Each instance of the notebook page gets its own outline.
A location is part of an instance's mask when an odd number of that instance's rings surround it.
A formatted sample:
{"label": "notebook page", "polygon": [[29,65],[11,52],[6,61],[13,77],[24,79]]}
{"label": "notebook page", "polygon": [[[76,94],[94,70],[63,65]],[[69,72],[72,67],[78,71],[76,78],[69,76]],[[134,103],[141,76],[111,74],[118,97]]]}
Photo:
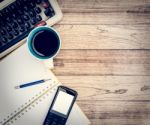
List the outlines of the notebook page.
{"label": "notebook page", "polygon": [[46,82],[46,83],[22,89],[15,89],[14,87],[18,85],[23,83],[27,83],[33,81],[46,78],[50,78],[50,76],[45,73],[47,69],[43,68],[43,64],[33,59],[32,58],[27,52],[25,46],[20,48],[0,62],[0,72],[1,76],[0,81],[0,123],[4,118],[5,120],[8,116],[10,117],[14,111],[18,110],[18,106],[19,107],[23,105],[30,99],[45,88],[50,84],[51,84],[51,81]]}
{"label": "notebook page", "polygon": [[[34,81],[39,79],[48,78],[52,78],[52,76],[54,80],[53,74],[49,71],[49,73],[47,73],[47,69],[43,67],[43,63],[42,63],[37,60],[33,59],[31,55],[29,54],[25,44],[18,49],[10,55],[0,62],[0,72],[1,76],[0,81],[0,122],[4,119],[8,117],[8,115],[10,115],[9,117],[14,114],[9,114],[11,113],[18,109],[18,107],[23,106],[26,102],[28,100],[35,96],[38,93],[44,89],[48,86],[54,82],[50,81],[46,83],[22,89],[18,89],[18,90],[14,89],[15,86],[21,84],[19,83],[24,83]],[[44,119],[46,115],[52,99],[55,92],[54,93],[49,95],[49,98],[47,98],[33,108],[28,112],[26,113],[19,119],[12,124],[17,125],[22,125],[27,124],[27,120],[29,122],[28,125],[33,125],[33,118],[36,125],[42,125],[43,119]],[[76,121],[80,121],[80,123],[75,123],[79,125],[82,123],[82,125],[88,125],[89,123],[88,119],[85,116],[81,111],[78,106],[74,106],[74,107],[68,120],[67,124],[69,125],[73,125],[72,121],[73,122]]]}
{"label": "notebook page", "polygon": [[[31,105],[31,110],[30,110],[26,113],[13,124],[16,125],[42,125],[46,116],[51,103],[56,91],[56,89],[51,92],[53,93],[50,93],[44,97],[46,99],[40,99],[43,101],[38,102],[38,105],[33,108]],[[73,108],[67,121],[66,125],[88,125],[89,123],[89,121],[77,105],[75,104],[73,107]],[[25,121],[27,122],[24,122]]]}

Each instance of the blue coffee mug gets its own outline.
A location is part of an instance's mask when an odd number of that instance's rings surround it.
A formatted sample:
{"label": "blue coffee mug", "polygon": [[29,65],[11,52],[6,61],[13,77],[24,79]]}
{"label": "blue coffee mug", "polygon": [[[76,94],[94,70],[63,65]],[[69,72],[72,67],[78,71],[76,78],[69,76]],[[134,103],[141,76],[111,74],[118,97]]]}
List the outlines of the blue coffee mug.
{"label": "blue coffee mug", "polygon": [[[39,60],[44,62],[45,66],[49,68],[53,68],[53,58],[59,53],[61,46],[61,40],[59,35],[57,31],[51,27],[47,26],[41,26],[37,27],[30,32],[27,38],[27,46],[29,51],[32,56]],[[47,30],[53,33],[53,36],[54,34],[56,38],[57,37],[58,46],[55,46],[58,48],[54,48],[57,50],[51,55],[47,56],[42,56],[36,52],[33,48],[34,48],[33,45],[33,40],[34,36],[39,32],[44,31]],[[50,40],[49,42],[51,42]],[[44,38],[43,39],[44,41]]]}
{"label": "blue coffee mug", "polygon": [[[32,30],[28,36],[27,38],[27,42],[30,53],[34,56],[39,59],[47,59],[54,58],[58,53],[60,49],[61,45],[61,40],[57,31],[50,27],[46,26],[42,26],[38,27]],[[34,44],[33,43],[34,39],[33,39],[35,35],[38,35],[36,34],[42,31],[45,31],[46,30],[50,31],[53,35],[50,36],[53,37],[57,37],[57,43],[58,41],[56,48],[55,49],[56,51],[51,55],[46,56],[42,56],[37,52],[32,48],[34,48]],[[52,46],[50,46],[48,47],[51,49],[50,47]],[[51,40],[48,41],[51,42]],[[44,37],[43,40],[44,42]],[[51,39],[53,38],[48,38]],[[50,43],[48,44],[50,45]],[[44,47],[43,49],[45,49]]]}

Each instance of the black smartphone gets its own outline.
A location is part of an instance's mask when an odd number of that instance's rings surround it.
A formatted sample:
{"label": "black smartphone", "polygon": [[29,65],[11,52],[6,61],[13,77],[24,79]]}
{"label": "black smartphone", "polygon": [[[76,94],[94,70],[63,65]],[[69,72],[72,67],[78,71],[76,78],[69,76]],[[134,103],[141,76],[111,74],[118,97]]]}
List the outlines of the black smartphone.
{"label": "black smartphone", "polygon": [[47,115],[43,125],[65,125],[72,108],[76,99],[78,94],[77,93],[76,91],[64,86],[59,86],[53,100]]}

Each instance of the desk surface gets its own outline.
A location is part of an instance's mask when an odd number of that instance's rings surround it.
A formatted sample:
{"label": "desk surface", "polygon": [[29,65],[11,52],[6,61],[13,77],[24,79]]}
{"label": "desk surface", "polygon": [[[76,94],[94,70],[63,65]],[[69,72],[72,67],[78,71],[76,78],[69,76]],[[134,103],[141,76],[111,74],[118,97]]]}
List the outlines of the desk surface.
{"label": "desk surface", "polygon": [[77,90],[79,94],[78,103],[82,109],[91,121],[93,125],[150,125],[150,0],[106,0],[108,1],[100,0],[58,0],[64,14],[63,20],[58,24],[54,26],[61,36],[62,40],[62,48],[60,54],[54,59],[55,67],[54,72],[63,84],[73,88]]}

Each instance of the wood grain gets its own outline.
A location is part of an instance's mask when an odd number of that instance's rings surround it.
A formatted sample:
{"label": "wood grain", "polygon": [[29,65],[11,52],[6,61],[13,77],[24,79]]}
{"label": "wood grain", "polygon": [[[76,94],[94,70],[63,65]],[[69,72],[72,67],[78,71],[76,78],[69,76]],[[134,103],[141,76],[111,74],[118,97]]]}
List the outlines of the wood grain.
{"label": "wood grain", "polygon": [[62,50],[58,57],[55,59],[54,63],[55,67],[54,71],[56,74],[57,75],[62,75],[66,76],[73,75],[116,75],[120,76],[125,75],[132,75],[130,76],[139,75],[144,75],[149,76],[150,74],[150,52],[149,50],[145,51],[140,51],[134,50],[136,51],[124,50],[77,50]]}
{"label": "wood grain", "polygon": [[148,125],[149,122],[149,118],[144,118],[140,119],[136,118],[138,119],[121,119],[115,118],[117,119],[114,118],[112,119],[91,119],[92,125]]}
{"label": "wood grain", "polygon": [[66,77],[62,76],[58,76],[58,77],[63,84],[77,90],[79,94],[78,101],[78,103],[83,110],[90,119],[92,123],[92,125],[106,125],[111,123],[113,125],[117,125],[115,124],[122,125],[147,125],[150,121],[149,116],[150,118],[150,77],[148,76],[87,76],[68,76]]}
{"label": "wood grain", "polygon": [[149,49],[150,47],[150,35],[146,35],[150,33],[150,26],[148,25],[59,25],[55,26],[56,29],[60,34],[62,41],[62,49],[107,49]]}
{"label": "wood grain", "polygon": [[134,25],[138,24],[139,25],[146,24],[150,24],[150,14],[144,13],[130,13],[132,14],[128,13],[64,13],[64,17],[60,23],[58,24],[65,24],[63,25],[74,24],[91,25]]}
{"label": "wood grain", "polygon": [[132,12],[143,13],[149,13],[150,11],[150,1],[148,0],[58,0],[59,3],[63,12],[71,12],[75,13],[88,12],[106,12],[129,12],[134,13]]}
{"label": "wood grain", "polygon": [[54,60],[55,69],[53,71],[61,82],[65,85],[78,91],[79,95],[77,102],[81,108],[90,120],[92,125],[150,125],[150,34],[150,0],[58,0],[59,3],[64,15],[63,20],[53,27],[59,32],[62,39],[62,48],[58,56]]}
{"label": "wood grain", "polygon": [[75,89],[78,91],[79,95],[78,101],[88,101],[91,103],[95,103],[89,100],[102,101],[110,101],[115,103],[120,101],[127,102],[125,101],[136,102],[141,102],[141,101],[145,102],[149,102],[150,105],[150,77],[148,76],[68,76],[66,77],[62,76],[58,76],[58,77],[63,84],[70,87]]}
{"label": "wood grain", "polygon": [[[120,101],[115,101],[117,102],[111,101],[94,101],[94,102],[89,104],[89,101],[85,101],[83,102],[79,102],[79,104],[81,107],[85,107],[83,109],[86,114],[87,114],[90,119],[118,119],[116,118],[121,119],[138,119],[139,117],[140,121],[142,118],[148,119],[150,117],[149,112],[150,114],[150,107],[149,102],[140,102]],[[95,105],[93,108],[92,105]],[[90,109],[90,114],[89,112]]]}

